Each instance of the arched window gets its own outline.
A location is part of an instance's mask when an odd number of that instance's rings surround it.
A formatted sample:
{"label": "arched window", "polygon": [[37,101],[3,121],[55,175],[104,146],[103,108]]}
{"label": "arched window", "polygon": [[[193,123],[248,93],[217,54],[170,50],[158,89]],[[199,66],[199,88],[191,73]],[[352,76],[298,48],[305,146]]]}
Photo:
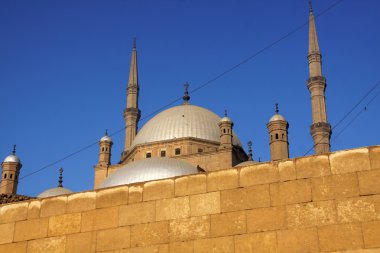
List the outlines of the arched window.
{"label": "arched window", "polygon": [[282,135],[282,139],[284,139],[284,132]]}
{"label": "arched window", "polygon": [[226,133],[226,129],[223,129],[223,132]]}
{"label": "arched window", "polygon": [[104,147],[102,147],[102,152],[104,152]]}
{"label": "arched window", "polygon": [[198,153],[202,153],[203,151],[203,149],[202,148],[198,148]]}
{"label": "arched window", "polygon": [[146,158],[151,158],[151,152],[147,152],[146,154]]}
{"label": "arched window", "polygon": [[4,177],[5,180],[7,178],[7,174],[5,172]]}
{"label": "arched window", "polygon": [[165,150],[161,150],[161,154],[160,152],[161,157],[166,157],[166,151]]}
{"label": "arched window", "polygon": [[181,149],[180,148],[176,148],[175,151],[175,155],[180,155],[181,153]]}
{"label": "arched window", "polygon": [[14,174],[10,174],[10,179],[12,179],[13,175]]}
{"label": "arched window", "polygon": [[275,135],[275,139],[278,139],[279,137],[277,132]]}

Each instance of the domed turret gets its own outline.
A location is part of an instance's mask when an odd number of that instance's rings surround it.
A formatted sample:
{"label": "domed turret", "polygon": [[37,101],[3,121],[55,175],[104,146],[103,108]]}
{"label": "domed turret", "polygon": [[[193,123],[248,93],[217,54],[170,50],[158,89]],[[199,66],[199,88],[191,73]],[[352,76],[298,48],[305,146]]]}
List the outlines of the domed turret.
{"label": "domed turret", "polygon": [[279,114],[278,104],[276,103],[275,115],[271,117],[267,125],[269,136],[270,142],[270,146],[271,160],[274,161],[289,158],[288,130],[289,125],[283,116]]}
{"label": "domed turret", "polygon": [[63,172],[63,168],[60,168],[59,172],[60,174],[58,184],[58,186],[53,188],[48,189],[44,191],[37,196],[37,198],[44,198],[56,196],[68,194],[72,193],[72,191],[68,189],[63,187],[63,175],[62,177]]}
{"label": "domed turret", "polygon": [[11,194],[15,194],[17,193],[17,189],[18,181],[20,170],[22,166],[20,159],[16,154],[16,145],[14,145],[13,148],[12,154],[6,157],[3,162],[2,165],[2,175],[0,187],[0,193]]}
{"label": "domed turret", "polygon": [[105,167],[111,164],[111,151],[113,143],[111,138],[108,136],[108,132],[106,129],[105,134],[100,140],[99,143],[100,150],[99,151],[99,160],[98,165]]}
{"label": "domed turret", "polygon": [[223,118],[219,121],[220,135],[220,147],[223,148],[231,148],[233,143],[233,134],[232,130],[233,126],[233,122],[227,115],[227,110],[225,110],[225,114]]}

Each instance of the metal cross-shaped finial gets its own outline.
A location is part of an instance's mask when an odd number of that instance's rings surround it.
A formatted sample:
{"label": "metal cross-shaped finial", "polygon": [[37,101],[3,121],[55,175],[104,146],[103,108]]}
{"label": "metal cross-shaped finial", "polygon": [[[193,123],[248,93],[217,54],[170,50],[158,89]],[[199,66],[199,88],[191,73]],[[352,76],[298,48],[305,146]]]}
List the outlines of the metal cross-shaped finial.
{"label": "metal cross-shaped finial", "polygon": [[183,95],[184,104],[188,104],[188,102],[190,99],[190,97],[188,91],[189,85],[187,81],[186,81],[184,85],[184,97]]}
{"label": "metal cross-shaped finial", "polygon": [[61,167],[59,170],[60,175],[59,176],[58,187],[63,187],[63,183],[62,185],[63,181],[63,175],[62,177],[63,172],[63,168]]}
{"label": "metal cross-shaped finial", "polygon": [[279,110],[278,103],[275,103],[275,111],[277,115],[279,112]]}
{"label": "metal cross-shaped finial", "polygon": [[312,1],[310,0],[308,1],[309,5],[309,9],[311,13],[313,10],[312,5]]}
{"label": "metal cross-shaped finial", "polygon": [[252,141],[249,141],[248,144],[248,161],[252,161],[253,160],[252,155]]}
{"label": "metal cross-shaped finial", "polygon": [[14,156],[16,153],[16,145],[14,143],[12,153]]}

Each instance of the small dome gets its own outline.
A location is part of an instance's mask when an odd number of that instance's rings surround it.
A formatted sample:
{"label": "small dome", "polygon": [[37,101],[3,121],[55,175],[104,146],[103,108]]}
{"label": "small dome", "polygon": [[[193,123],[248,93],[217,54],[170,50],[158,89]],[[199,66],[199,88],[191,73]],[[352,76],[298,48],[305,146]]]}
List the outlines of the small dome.
{"label": "small dome", "polygon": [[248,166],[251,165],[258,164],[259,162],[252,160],[250,161],[246,161],[238,164],[233,167],[236,167]]}
{"label": "small dome", "polygon": [[103,141],[108,142],[112,142],[111,136],[110,138],[108,135],[103,136],[100,140],[101,142],[105,142]]}
{"label": "small dome", "polygon": [[44,198],[56,196],[68,194],[73,193],[72,191],[66,188],[62,187],[54,187],[56,188],[51,188],[44,191],[37,196],[37,198]]}
{"label": "small dome", "polygon": [[101,183],[100,188],[112,187],[113,186],[142,182],[167,178],[178,176],[199,173],[196,167],[186,162],[172,158],[164,157],[152,157],[126,164],[113,173]]}
{"label": "small dome", "polygon": [[12,162],[19,163],[20,161],[19,157],[15,155],[11,155],[7,156],[4,160],[4,162]]}
{"label": "small dome", "polygon": [[277,114],[273,115],[270,119],[269,122],[277,121],[281,120],[282,121],[286,121],[286,120],[283,116],[279,114]]}
{"label": "small dome", "polygon": [[220,121],[221,122],[228,122],[233,123],[231,119],[228,117],[227,116],[223,117]]}

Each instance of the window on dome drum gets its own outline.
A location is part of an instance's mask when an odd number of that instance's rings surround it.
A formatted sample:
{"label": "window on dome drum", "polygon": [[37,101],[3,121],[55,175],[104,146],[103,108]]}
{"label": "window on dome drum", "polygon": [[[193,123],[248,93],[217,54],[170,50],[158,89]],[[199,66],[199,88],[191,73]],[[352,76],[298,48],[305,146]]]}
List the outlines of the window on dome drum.
{"label": "window on dome drum", "polygon": [[202,153],[203,151],[203,149],[202,148],[198,148],[198,153]]}
{"label": "window on dome drum", "polygon": [[181,153],[181,149],[180,148],[176,148],[175,151],[175,155],[180,155]]}
{"label": "window on dome drum", "polygon": [[166,157],[166,151],[164,150],[162,150],[160,154],[162,158],[163,157]]}
{"label": "window on dome drum", "polygon": [[278,139],[279,137],[277,132],[275,135],[275,139]]}
{"label": "window on dome drum", "polygon": [[146,154],[146,158],[151,158],[151,152],[147,152]]}

